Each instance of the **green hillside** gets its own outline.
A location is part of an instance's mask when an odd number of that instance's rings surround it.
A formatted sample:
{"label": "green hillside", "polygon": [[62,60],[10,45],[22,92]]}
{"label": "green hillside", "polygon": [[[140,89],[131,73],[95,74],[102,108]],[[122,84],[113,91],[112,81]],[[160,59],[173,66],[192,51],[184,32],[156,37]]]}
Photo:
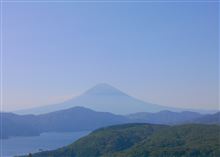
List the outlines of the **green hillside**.
{"label": "green hillside", "polygon": [[211,125],[191,124],[175,126],[156,125],[148,124],[126,124],[124,125],[120,125],[108,127],[97,130],[93,132],[89,135],[85,137],[66,147],[61,148],[54,151],[50,151],[34,154],[33,153],[33,157],[101,157],[220,157],[220,126],[216,125]]}

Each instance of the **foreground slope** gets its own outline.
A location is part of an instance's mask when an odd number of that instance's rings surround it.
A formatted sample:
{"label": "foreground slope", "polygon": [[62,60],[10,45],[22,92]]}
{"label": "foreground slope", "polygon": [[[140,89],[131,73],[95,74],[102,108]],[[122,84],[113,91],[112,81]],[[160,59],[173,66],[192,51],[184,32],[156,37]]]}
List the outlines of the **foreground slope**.
{"label": "foreground slope", "polygon": [[157,125],[147,124],[128,124],[124,125],[121,125],[104,128],[97,130],[85,137],[80,139],[74,143],[68,146],[58,149],[54,151],[50,151],[38,153],[33,155],[33,157],[101,157],[219,157],[220,155],[220,126],[216,125],[209,125],[193,124],[174,126]]}

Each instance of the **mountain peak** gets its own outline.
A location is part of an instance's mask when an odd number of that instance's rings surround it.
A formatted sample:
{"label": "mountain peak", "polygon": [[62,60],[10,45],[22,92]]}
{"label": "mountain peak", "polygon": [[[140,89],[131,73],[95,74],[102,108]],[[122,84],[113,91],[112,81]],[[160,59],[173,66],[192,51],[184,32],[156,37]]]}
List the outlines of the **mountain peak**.
{"label": "mountain peak", "polygon": [[98,94],[96,95],[103,94],[101,95],[106,94],[120,94],[127,95],[118,89],[106,83],[101,83],[99,84],[98,84],[86,91],[85,94],[96,94],[94,95]]}
{"label": "mountain peak", "polygon": [[116,88],[111,85],[106,83],[105,83],[100,83],[96,85],[92,88]]}

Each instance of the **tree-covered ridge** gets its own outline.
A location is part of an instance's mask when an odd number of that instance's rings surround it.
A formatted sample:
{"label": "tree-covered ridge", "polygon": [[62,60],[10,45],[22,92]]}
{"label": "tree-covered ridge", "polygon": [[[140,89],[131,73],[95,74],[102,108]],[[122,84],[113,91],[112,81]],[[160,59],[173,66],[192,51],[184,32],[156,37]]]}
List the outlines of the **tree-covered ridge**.
{"label": "tree-covered ridge", "polygon": [[108,127],[96,130],[89,135],[85,137],[80,139],[74,143],[68,146],[58,149],[54,151],[50,151],[34,154],[33,153],[33,157],[101,157],[220,157],[220,126],[215,125],[190,124],[175,126],[156,125],[148,124],[123,124],[125,125],[120,125]]}
{"label": "tree-covered ridge", "polygon": [[154,133],[151,137],[142,141],[136,145],[129,149],[115,154],[116,157],[149,157],[147,156],[154,157],[220,157],[220,127],[215,125],[209,125],[189,124],[186,125],[176,126],[166,128]]}

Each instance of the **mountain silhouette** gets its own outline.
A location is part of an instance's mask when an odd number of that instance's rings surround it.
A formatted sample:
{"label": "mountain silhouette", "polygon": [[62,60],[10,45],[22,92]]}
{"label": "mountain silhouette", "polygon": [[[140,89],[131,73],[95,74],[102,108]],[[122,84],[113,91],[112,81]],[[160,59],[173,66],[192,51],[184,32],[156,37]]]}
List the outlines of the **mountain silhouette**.
{"label": "mountain silhouette", "polygon": [[85,92],[79,96],[61,103],[34,108],[18,111],[14,112],[20,114],[38,114],[47,113],[60,110],[66,109],[77,106],[80,106],[92,109],[92,110],[104,112],[110,112],[116,114],[128,114],[138,112],[156,112],[164,110],[177,111],[179,111],[179,109],[163,106],[146,102],[143,101],[133,97],[110,85],[103,83],[95,86]]}
{"label": "mountain silhouette", "polygon": [[[206,119],[206,115],[203,115],[199,113],[195,112],[186,111],[178,112],[165,111],[161,111],[156,113],[151,113],[143,112],[131,114],[127,115],[127,116],[130,120],[134,120],[136,122],[150,123],[157,124],[169,124],[167,125],[183,124],[189,122],[189,123],[191,122],[193,123],[197,121],[195,120],[202,118]],[[200,122],[203,123],[203,121]],[[212,116],[214,115],[209,115]]]}
{"label": "mountain silhouette", "polygon": [[124,116],[116,115],[106,112],[97,112],[87,108],[81,107],[74,107],[64,110],[62,110],[40,115],[19,115],[12,113],[0,113],[1,118],[0,125],[2,128],[0,131],[0,138],[7,138],[17,136],[33,136],[40,135],[40,133],[49,132],[63,132],[86,131],[84,130],[90,131],[102,127],[112,125],[126,123],[130,121]]}

